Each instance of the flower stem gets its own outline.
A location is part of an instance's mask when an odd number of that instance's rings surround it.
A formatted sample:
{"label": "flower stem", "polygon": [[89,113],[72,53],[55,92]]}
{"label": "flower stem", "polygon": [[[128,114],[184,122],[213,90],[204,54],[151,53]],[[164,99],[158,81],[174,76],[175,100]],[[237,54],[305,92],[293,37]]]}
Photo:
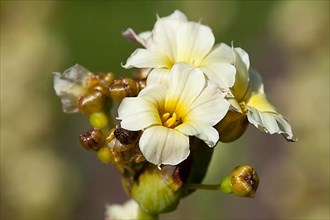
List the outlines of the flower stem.
{"label": "flower stem", "polygon": [[190,183],[189,185],[188,183],[186,187],[189,189],[197,189],[212,190],[218,191],[220,187],[221,186],[217,184],[213,185],[215,184],[210,185],[212,184],[198,184]]}
{"label": "flower stem", "polygon": [[159,215],[157,214],[152,214],[145,211],[139,206],[138,211],[138,213],[137,220],[157,220],[159,219]]}

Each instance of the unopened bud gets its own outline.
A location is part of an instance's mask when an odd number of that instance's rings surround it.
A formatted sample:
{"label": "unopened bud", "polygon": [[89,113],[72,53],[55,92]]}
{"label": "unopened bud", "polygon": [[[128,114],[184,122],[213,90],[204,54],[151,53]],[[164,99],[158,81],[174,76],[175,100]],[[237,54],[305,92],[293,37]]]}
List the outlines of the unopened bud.
{"label": "unopened bud", "polygon": [[90,114],[89,119],[90,124],[94,127],[97,128],[104,128],[106,127],[108,123],[108,119],[105,113],[103,112],[97,112]]}
{"label": "unopened bud", "polygon": [[130,131],[122,128],[118,128],[114,130],[114,136],[119,140],[121,144],[126,144],[124,145],[130,144],[136,141],[139,136],[140,132],[136,131]]}
{"label": "unopened bud", "polygon": [[[154,214],[166,212],[174,210],[177,206],[180,200],[181,196],[180,190],[175,190],[168,181],[165,174],[155,166],[150,167],[142,173],[140,175],[137,181],[138,182],[134,182],[131,192],[132,198],[138,203],[141,208],[149,213]],[[174,170],[171,170],[171,176]]]}
{"label": "unopened bud", "polygon": [[253,198],[255,195],[259,182],[259,178],[257,174],[255,169],[250,166],[246,165],[244,166],[239,166],[235,168],[234,169],[231,174],[231,178],[232,190],[233,194],[243,197],[248,197]]}
{"label": "unopened bud", "polygon": [[121,79],[114,80],[114,82],[112,84],[109,89],[110,94],[113,100],[117,101],[119,103],[121,102],[123,98],[128,97],[136,96],[139,93],[138,88],[136,83],[133,79],[129,78],[119,78]]}
{"label": "unopened bud", "polygon": [[94,90],[84,95],[79,97],[77,101],[77,105],[80,112],[87,115],[96,112],[101,112],[103,109],[105,97],[103,93],[99,91]]}
{"label": "unopened bud", "polygon": [[103,147],[105,143],[105,137],[103,133],[100,129],[96,128],[93,128],[93,129],[80,135],[80,142],[83,147],[88,150],[91,150],[96,151]]}
{"label": "unopened bud", "polygon": [[245,132],[247,128],[249,123],[247,119],[246,115],[233,111],[228,111],[226,115],[215,127],[218,131],[220,133],[219,138],[220,141],[226,143],[234,141],[237,139]]}
{"label": "unopened bud", "polygon": [[103,147],[97,151],[97,156],[101,162],[108,164],[109,163],[114,161],[113,154],[112,156],[111,149],[108,147]]}

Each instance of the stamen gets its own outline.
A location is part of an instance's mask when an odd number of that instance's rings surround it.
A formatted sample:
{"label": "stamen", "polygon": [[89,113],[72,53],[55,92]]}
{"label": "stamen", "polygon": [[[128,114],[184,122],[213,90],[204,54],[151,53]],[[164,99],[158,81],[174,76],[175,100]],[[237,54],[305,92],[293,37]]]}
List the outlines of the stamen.
{"label": "stamen", "polygon": [[161,118],[162,122],[163,122],[167,121],[170,117],[170,113],[166,112],[168,113],[163,114]]}
{"label": "stamen", "polygon": [[175,127],[179,124],[180,124],[180,119],[178,119],[177,114],[174,112],[171,116],[171,114],[167,112],[168,113],[164,113],[161,117],[161,119],[163,126],[170,128],[174,128]]}

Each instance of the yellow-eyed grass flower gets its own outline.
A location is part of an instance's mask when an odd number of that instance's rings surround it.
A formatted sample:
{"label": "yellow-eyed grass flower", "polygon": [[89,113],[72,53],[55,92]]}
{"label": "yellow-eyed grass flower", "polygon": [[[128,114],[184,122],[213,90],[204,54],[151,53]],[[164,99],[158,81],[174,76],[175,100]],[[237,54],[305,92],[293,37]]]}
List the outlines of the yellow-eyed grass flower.
{"label": "yellow-eyed grass flower", "polygon": [[[242,49],[240,48],[234,48],[235,58],[235,66],[237,70],[235,84],[232,89],[232,94],[228,95],[227,99],[231,104],[230,110],[240,114],[242,117],[238,120],[231,120],[226,126],[220,121],[219,126],[223,125],[222,130],[227,126],[236,128],[232,132],[237,131],[236,138],[235,135],[230,138],[230,142],[236,139],[245,131],[248,121],[258,129],[270,134],[275,134],[273,133],[281,134],[289,141],[297,141],[293,136],[291,127],[287,120],[283,117],[269,101],[264,91],[264,86],[260,75],[256,72],[250,69],[249,55]],[[219,129],[220,135],[221,137],[221,129]]]}
{"label": "yellow-eyed grass flower", "polygon": [[181,12],[177,10],[167,17],[158,18],[153,28],[152,32],[144,32],[137,36],[131,28],[123,33],[127,38],[139,43],[146,48],[138,48],[128,59],[123,68],[144,68],[151,69],[147,79],[147,85],[154,83],[168,83],[169,73],[174,64],[180,62],[186,62],[193,66],[202,70],[210,80],[218,84],[220,88],[226,91],[234,84],[235,78],[235,69],[232,64],[234,57],[232,49],[225,44],[221,44],[214,46],[215,38],[210,28],[200,23],[188,21],[186,16]]}
{"label": "yellow-eyed grass flower", "polygon": [[209,147],[213,147],[218,142],[219,136],[218,132],[212,127],[220,121],[228,111],[229,105],[228,101],[224,98],[226,94],[220,90],[217,86],[207,80],[201,70],[192,68],[188,63],[179,63],[174,65],[170,73],[169,83],[168,87],[158,84],[151,85],[142,90],[137,97],[125,98],[122,102],[118,109],[118,119],[121,120],[121,126],[125,129],[133,131],[137,131],[142,130],[143,132],[139,141],[139,147],[146,160],[156,165],[164,164],[175,165],[181,162],[187,158],[189,154],[189,136],[195,136],[204,141]]}

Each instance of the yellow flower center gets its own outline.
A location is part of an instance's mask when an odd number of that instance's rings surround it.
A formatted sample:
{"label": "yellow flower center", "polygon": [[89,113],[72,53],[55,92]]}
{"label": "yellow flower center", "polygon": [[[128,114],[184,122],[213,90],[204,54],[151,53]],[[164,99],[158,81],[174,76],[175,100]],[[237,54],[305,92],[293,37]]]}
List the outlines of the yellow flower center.
{"label": "yellow flower center", "polygon": [[174,128],[178,125],[182,123],[180,119],[175,112],[171,114],[172,113],[167,112],[163,114],[162,115],[161,117],[162,125],[169,128]]}

